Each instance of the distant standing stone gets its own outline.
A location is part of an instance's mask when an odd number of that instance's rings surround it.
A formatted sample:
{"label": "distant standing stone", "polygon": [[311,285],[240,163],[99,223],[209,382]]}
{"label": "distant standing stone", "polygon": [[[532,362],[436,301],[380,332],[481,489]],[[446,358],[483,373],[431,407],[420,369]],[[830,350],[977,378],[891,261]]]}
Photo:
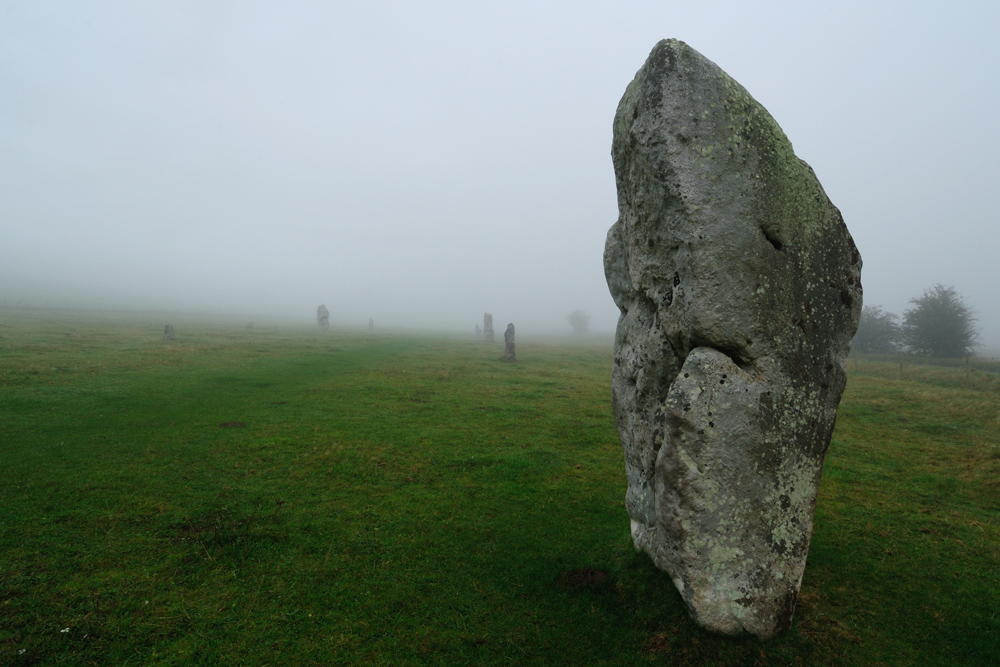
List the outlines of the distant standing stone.
{"label": "distant standing stone", "polygon": [[329,311],[322,303],[317,309],[317,325],[321,331],[327,331],[329,328]]}
{"label": "distant standing stone", "polygon": [[492,313],[484,313],[484,325],[483,334],[485,342],[492,343],[494,339],[494,332],[492,318]]}
{"label": "distant standing stone", "polygon": [[174,327],[170,324],[166,324],[164,329],[163,340],[175,340],[175,336]]}
{"label": "distant standing stone", "polygon": [[368,322],[368,328],[369,330],[373,330],[374,328],[374,322],[373,318],[370,318]]}
{"label": "distant standing stone", "polygon": [[846,359],[862,308],[861,258],[838,209],[831,203],[811,168],[794,154],[791,143],[767,111],[719,67],[681,41],[667,40],[658,43],[621,98],[614,121],[612,154],[621,216],[608,232],[604,261],[609,289],[620,311],[613,356],[612,408],[623,447],[628,486],[626,502],[634,545],[670,576],[696,623],[718,632],[769,638],[789,628],[806,564],[818,486],[846,377]]}
{"label": "distant standing stone", "polygon": [[475,330],[474,334],[477,340],[482,340],[483,336],[483,332],[479,325],[477,323],[475,326]]}
{"label": "distant standing stone", "polygon": [[516,361],[515,348],[515,328],[513,323],[509,323],[504,334],[505,346],[503,361]]}

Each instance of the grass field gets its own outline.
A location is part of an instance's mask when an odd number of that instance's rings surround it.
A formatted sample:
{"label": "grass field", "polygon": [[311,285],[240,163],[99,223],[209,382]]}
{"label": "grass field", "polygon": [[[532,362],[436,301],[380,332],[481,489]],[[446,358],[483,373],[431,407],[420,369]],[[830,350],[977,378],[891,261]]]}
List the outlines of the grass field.
{"label": "grass field", "polygon": [[793,628],[772,642],[714,636],[693,625],[669,579],[631,546],[624,500],[624,465],[610,410],[611,343],[535,340],[522,333],[516,365],[499,362],[503,346],[429,335],[350,331],[319,333],[309,328],[172,317],[179,339],[161,341],[163,322],[155,316],[0,311],[0,664],[409,665],[572,665],[997,664],[1000,652],[1000,377],[986,369],[854,359],[820,490],[813,540]]}

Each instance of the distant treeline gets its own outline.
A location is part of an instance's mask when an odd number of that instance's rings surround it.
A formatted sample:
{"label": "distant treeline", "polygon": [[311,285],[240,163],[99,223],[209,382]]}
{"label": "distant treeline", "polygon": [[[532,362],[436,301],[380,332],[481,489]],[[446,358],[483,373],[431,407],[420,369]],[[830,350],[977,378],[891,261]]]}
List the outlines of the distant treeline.
{"label": "distant treeline", "polygon": [[858,329],[852,343],[852,350],[869,354],[881,354],[905,351],[918,356],[957,359],[973,355],[977,346],[979,333],[975,325],[977,320],[973,312],[953,287],[939,284],[924,291],[923,296],[909,300],[913,307],[904,312],[901,322],[896,314],[883,310],[881,306],[867,306],[863,308]]}

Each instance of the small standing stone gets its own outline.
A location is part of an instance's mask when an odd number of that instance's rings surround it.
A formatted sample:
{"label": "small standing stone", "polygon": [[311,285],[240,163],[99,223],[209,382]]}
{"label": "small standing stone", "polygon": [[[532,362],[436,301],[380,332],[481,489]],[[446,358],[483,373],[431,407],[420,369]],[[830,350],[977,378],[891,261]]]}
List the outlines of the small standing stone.
{"label": "small standing stone", "polygon": [[317,324],[320,331],[327,331],[329,328],[329,311],[322,303],[317,309]]}
{"label": "small standing stone", "polygon": [[175,340],[175,336],[174,327],[170,324],[166,324],[164,329],[163,340]]}
{"label": "small standing stone", "polygon": [[368,322],[368,329],[370,330],[374,330],[374,322],[373,318],[370,318]]}
{"label": "small standing stone", "polygon": [[484,313],[484,325],[483,334],[485,342],[492,343],[494,338],[494,332],[491,313]]}
{"label": "small standing stone", "polygon": [[474,334],[477,340],[482,340],[483,338],[483,332],[479,325],[477,323],[475,326],[475,330]]}
{"label": "small standing stone", "polygon": [[503,361],[516,361],[515,348],[515,328],[513,323],[509,323],[504,333],[505,347]]}

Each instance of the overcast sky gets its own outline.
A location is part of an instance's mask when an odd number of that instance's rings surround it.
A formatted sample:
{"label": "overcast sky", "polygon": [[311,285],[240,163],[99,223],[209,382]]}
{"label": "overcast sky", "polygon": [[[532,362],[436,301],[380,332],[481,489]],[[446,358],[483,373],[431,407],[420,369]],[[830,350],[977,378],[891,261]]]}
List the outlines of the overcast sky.
{"label": "overcast sky", "polygon": [[1000,221],[996,202],[1000,129],[1000,10],[999,2],[588,2],[248,2],[32,2],[0,3],[0,301],[37,305],[199,310],[312,317],[319,302],[329,306],[332,323],[470,329],[488,309],[501,329],[512,320],[521,332],[566,330],[570,311],[586,309],[595,329],[613,331],[617,315],[603,276],[602,255],[606,231],[618,216],[610,152],[612,119],[622,93],[658,39],[680,38],[721,66],[771,112],[841,210],[863,256],[865,302],[899,313],[935,282],[955,286],[980,316],[984,342],[1000,349]]}

